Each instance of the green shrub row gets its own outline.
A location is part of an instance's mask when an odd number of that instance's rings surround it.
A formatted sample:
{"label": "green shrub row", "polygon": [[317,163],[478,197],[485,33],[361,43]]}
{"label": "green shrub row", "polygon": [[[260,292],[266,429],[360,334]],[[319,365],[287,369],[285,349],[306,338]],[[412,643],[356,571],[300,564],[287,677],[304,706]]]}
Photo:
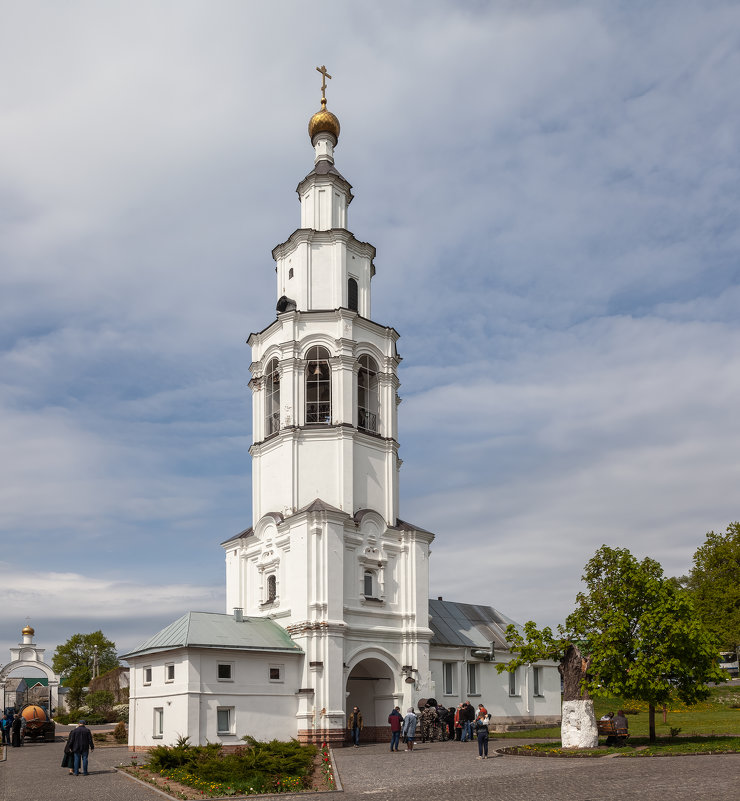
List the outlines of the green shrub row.
{"label": "green shrub row", "polygon": [[148,753],[148,769],[174,780],[199,789],[215,789],[212,785],[218,785],[220,789],[227,789],[247,793],[296,791],[304,788],[311,776],[313,761],[316,751],[316,746],[303,746],[296,741],[284,742],[276,740],[262,742],[245,736],[246,746],[238,749],[234,753],[222,754],[220,745],[213,743],[202,746],[190,746],[187,738],[181,738],[175,746],[157,746]]}

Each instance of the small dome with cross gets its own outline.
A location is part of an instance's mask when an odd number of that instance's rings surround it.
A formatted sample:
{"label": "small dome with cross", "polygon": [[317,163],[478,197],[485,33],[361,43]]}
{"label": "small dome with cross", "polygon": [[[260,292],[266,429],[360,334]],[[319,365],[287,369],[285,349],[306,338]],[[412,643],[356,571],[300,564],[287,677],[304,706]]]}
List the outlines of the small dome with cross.
{"label": "small dome with cross", "polygon": [[312,116],[309,122],[308,127],[309,135],[313,143],[314,136],[320,133],[331,133],[337,141],[340,133],[340,124],[338,118],[331,112],[326,109],[326,100],[322,98],[322,108]]}

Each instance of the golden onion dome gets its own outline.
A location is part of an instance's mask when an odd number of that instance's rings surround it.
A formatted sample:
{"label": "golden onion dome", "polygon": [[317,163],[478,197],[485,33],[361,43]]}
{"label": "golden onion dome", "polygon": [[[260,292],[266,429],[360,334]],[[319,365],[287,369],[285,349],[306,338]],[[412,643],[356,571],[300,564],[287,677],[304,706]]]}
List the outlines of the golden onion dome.
{"label": "golden onion dome", "polygon": [[35,630],[29,625],[26,625],[22,630],[22,635],[31,635],[31,636],[35,634]]}
{"label": "golden onion dome", "polygon": [[331,133],[338,142],[340,130],[340,124],[338,118],[331,112],[326,109],[326,99],[322,98],[321,104],[322,108],[312,116],[309,121],[308,128],[310,139],[313,141],[314,136],[320,133]]}

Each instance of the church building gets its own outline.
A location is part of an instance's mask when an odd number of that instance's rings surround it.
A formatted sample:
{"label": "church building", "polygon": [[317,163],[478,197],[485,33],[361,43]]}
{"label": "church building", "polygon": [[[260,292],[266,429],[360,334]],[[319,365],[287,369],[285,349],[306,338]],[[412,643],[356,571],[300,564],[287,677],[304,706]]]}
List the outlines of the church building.
{"label": "church building", "polygon": [[310,118],[308,132],[314,152],[314,167],[298,185],[300,226],[271,252],[276,264],[276,317],[247,341],[252,350],[252,526],[223,542],[226,565],[226,614],[189,612],[124,657],[131,664],[130,747],[143,749],[188,735],[192,743],[217,742],[236,745],[245,733],[261,739],[296,737],[307,742],[344,742],[347,711],[358,705],[364,718],[364,741],[387,738],[387,716],[395,705],[404,710],[431,696],[449,708],[466,699],[485,703],[494,724],[557,722],[560,714],[560,680],[555,663],[543,662],[513,673],[497,673],[495,665],[510,658],[503,633],[511,620],[491,607],[429,599],[429,557],[434,534],[399,517],[398,334],[394,327],[373,320],[371,300],[375,247],[354,237],[347,225],[353,189],[334,164],[341,125],[326,103],[326,72],[323,67],[321,109]]}

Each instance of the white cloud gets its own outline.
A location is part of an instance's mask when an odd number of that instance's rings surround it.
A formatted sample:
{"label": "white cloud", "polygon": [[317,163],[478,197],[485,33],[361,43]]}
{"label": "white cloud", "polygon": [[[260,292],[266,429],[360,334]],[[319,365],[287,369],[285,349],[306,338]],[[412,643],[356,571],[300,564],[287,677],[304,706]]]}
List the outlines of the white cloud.
{"label": "white cloud", "polygon": [[[661,559],[668,573],[683,573],[704,532],[737,518],[738,272],[740,190],[737,5],[676,3],[637,10],[612,4],[427,4],[421,16],[416,3],[324,4],[321,16],[303,2],[264,6],[227,1],[144,4],[37,3],[8,7],[0,39],[4,122],[0,134],[0,524],[16,560],[10,571],[8,619],[50,616],[41,599],[26,610],[22,565],[41,563],[58,626],[97,628],[62,575],[73,574],[104,600],[100,616],[135,641],[224,585],[219,541],[250,524],[248,334],[272,320],[276,298],[270,250],[300,223],[294,187],[312,165],[305,122],[319,104],[317,63],[330,69],[329,104],[343,122],[336,165],[355,186],[349,227],[378,248],[372,317],[401,331],[402,516],[436,532],[432,593],[494,604],[516,618],[566,614],[585,560],[606,540]],[[145,612],[136,607],[146,589],[161,584]]]}

